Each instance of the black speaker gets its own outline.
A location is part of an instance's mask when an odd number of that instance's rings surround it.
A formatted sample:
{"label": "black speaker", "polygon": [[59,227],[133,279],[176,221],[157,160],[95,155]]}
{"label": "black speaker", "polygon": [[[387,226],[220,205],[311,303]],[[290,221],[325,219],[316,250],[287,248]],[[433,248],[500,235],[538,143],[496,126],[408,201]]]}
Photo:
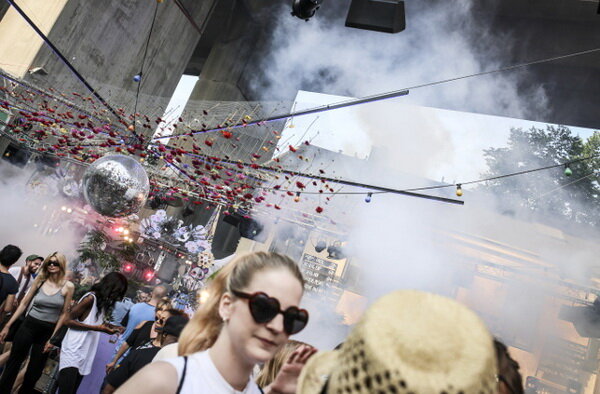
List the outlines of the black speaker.
{"label": "black speaker", "polygon": [[239,223],[238,228],[241,236],[259,242],[265,242],[267,237],[265,233],[263,233],[263,226],[256,221],[250,218],[246,218],[242,217]]}
{"label": "black speaker", "polygon": [[396,0],[352,0],[346,21],[345,26],[350,27],[368,30],[391,33],[397,33],[405,30],[406,26],[404,1]]}
{"label": "black speaker", "polygon": [[224,222],[237,227],[239,224],[242,218],[243,217],[238,214],[234,213],[233,214],[225,215],[223,216],[223,220]]}
{"label": "black speaker", "polygon": [[178,272],[177,271],[180,265],[183,260],[177,258],[171,254],[167,254],[162,262],[156,275],[161,280],[166,283],[170,283],[174,279]]}
{"label": "black speaker", "polygon": [[598,308],[600,305],[600,300],[596,301],[593,306],[576,306],[562,305],[559,311],[559,318],[573,323],[575,329],[581,337],[594,338],[600,338],[600,314]]}
{"label": "black speaker", "polygon": [[10,143],[5,150],[2,156],[2,158],[10,163],[19,167],[24,167],[27,163],[31,155],[30,151],[22,148],[15,144]]}

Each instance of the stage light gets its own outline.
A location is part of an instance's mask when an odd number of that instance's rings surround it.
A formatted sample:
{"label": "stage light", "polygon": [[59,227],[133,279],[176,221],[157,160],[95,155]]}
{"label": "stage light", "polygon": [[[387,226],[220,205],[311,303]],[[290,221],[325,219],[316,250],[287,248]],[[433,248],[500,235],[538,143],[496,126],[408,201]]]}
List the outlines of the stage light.
{"label": "stage light", "polygon": [[148,269],[149,270],[145,270],[143,276],[146,281],[152,281],[153,277],[154,279],[155,274],[154,270]]}
{"label": "stage light", "polygon": [[263,225],[256,221],[250,218],[246,218],[242,217],[238,225],[238,229],[241,236],[246,238],[260,242],[263,242],[267,239],[264,236],[259,238],[257,237],[263,232]]}
{"label": "stage light", "polygon": [[328,247],[327,248],[328,255],[327,257],[331,259],[342,259],[346,257],[342,250],[341,245],[342,244],[338,241]]}
{"label": "stage light", "polygon": [[323,0],[293,0],[292,5],[292,10],[291,14],[294,16],[307,21],[314,16],[316,12],[319,8]]}
{"label": "stage light", "polygon": [[185,206],[182,211],[182,217],[184,218],[194,214],[195,212],[193,208],[190,204],[189,204]]}
{"label": "stage light", "polygon": [[318,254],[327,248],[327,243],[326,245],[325,241],[319,240],[315,246],[315,250]]}

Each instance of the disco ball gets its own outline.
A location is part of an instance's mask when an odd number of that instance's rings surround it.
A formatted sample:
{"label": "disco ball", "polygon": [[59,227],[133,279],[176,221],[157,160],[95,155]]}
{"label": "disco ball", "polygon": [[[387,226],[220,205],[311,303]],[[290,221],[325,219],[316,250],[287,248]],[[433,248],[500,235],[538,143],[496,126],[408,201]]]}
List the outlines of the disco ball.
{"label": "disco ball", "polygon": [[131,157],[120,155],[109,155],[96,160],[84,173],[82,184],[84,197],[89,204],[96,212],[109,217],[124,217],[138,212],[144,205],[149,192],[149,181],[146,173],[142,166]]}

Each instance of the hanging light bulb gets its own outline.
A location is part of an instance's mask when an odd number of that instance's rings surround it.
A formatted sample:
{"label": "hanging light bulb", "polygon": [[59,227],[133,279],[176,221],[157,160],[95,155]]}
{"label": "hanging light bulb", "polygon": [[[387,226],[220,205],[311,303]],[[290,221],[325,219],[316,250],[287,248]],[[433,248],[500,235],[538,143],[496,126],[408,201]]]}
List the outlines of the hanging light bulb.
{"label": "hanging light bulb", "polygon": [[460,197],[463,195],[463,191],[461,185],[462,184],[457,184],[456,187],[457,187],[456,190],[456,194],[459,198]]}
{"label": "hanging light bulb", "polygon": [[365,198],[365,202],[367,203],[370,203],[372,199],[372,194],[370,191],[370,194],[369,192]]}
{"label": "hanging light bulb", "polygon": [[294,200],[295,202],[299,202],[300,200],[300,192],[296,192],[296,197],[295,195]]}
{"label": "hanging light bulb", "polygon": [[572,175],[573,173],[568,164],[565,165],[564,175],[568,177]]}

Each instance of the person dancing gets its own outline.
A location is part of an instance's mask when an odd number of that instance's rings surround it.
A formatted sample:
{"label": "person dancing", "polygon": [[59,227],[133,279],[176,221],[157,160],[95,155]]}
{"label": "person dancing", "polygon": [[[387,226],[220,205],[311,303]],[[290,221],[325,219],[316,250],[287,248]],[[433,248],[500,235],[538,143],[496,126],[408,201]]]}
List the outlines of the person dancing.
{"label": "person dancing", "polygon": [[116,302],[124,297],[128,286],[128,281],[123,274],[113,271],[102,278],[98,283],[94,284],[89,292],[83,295],[70,314],[69,318],[65,323],[69,328],[62,342],[60,355],[58,385],[60,394],[75,394],[84,376],[91,372],[99,341],[101,332],[111,335],[119,331],[119,328],[103,323],[110,319],[111,312]]}
{"label": "person dancing", "polygon": [[20,368],[27,355],[30,354],[30,360],[25,373],[24,381],[19,393],[24,394],[35,393],[34,387],[42,372],[48,356],[47,351],[53,347],[49,342],[50,338],[58,331],[68,316],[68,311],[74,291],[74,284],[65,279],[67,264],[65,255],[55,252],[45,259],[31,288],[9,321],[0,333],[0,342],[4,342],[11,325],[25,312],[27,316],[15,336],[12,349],[4,371],[0,379],[0,393],[10,393]]}

